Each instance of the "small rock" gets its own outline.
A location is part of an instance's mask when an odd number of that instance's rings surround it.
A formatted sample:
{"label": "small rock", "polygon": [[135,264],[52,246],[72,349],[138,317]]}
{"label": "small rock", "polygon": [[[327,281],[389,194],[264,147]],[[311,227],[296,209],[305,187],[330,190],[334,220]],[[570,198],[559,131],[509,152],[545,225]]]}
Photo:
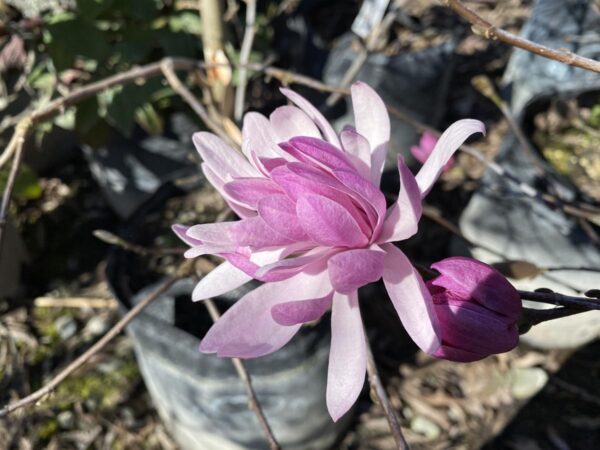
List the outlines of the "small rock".
{"label": "small rock", "polygon": [[54,325],[58,334],[62,340],[67,340],[73,336],[74,336],[77,331],[77,323],[72,317],[64,315],[66,316],[62,316],[55,320]]}
{"label": "small rock", "polygon": [[120,416],[123,421],[125,425],[125,426],[132,427],[134,426],[136,422],[135,420],[135,416],[132,409],[128,407],[125,407],[120,410]]}
{"label": "small rock", "polygon": [[426,437],[429,440],[433,440],[439,437],[441,431],[439,426],[434,422],[430,419],[424,416],[419,415],[414,417],[411,421],[410,426],[411,430]]}
{"label": "small rock", "polygon": [[514,398],[522,400],[527,399],[533,396],[545,386],[548,380],[548,374],[543,369],[535,367],[529,368],[515,368],[510,371],[511,388],[511,392]]}
{"label": "small rock", "polygon": [[75,424],[75,417],[72,411],[63,411],[57,415],[57,421],[61,428],[66,429],[70,429],[74,428]]}
{"label": "small rock", "polygon": [[108,330],[109,326],[108,322],[105,317],[97,316],[93,316],[88,322],[85,327],[83,331],[87,334],[91,336],[97,336],[103,334]]}

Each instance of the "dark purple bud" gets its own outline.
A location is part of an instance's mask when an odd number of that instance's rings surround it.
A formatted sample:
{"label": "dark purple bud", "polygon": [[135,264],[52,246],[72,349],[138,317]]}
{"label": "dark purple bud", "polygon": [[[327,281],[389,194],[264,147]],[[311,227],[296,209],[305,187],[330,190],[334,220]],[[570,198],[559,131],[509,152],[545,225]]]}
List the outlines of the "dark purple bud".
{"label": "dark purple bud", "polygon": [[439,271],[440,275],[427,283],[429,290],[432,295],[435,311],[440,324],[442,346],[435,352],[434,356],[445,359],[462,362],[476,361],[493,354],[506,352],[514,348],[518,343],[518,333],[517,322],[520,316],[522,306],[519,294],[503,275],[488,265],[470,258],[458,257],[451,257],[435,263],[431,267]]}

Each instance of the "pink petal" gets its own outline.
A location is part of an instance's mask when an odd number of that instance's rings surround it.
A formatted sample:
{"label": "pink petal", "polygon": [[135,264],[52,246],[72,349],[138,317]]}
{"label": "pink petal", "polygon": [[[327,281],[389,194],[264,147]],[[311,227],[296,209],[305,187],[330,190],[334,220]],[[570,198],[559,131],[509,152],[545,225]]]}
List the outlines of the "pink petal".
{"label": "pink petal", "polygon": [[[420,142],[418,146],[412,146],[410,150],[412,155],[415,159],[423,164],[428,159],[432,152],[437,142],[437,137],[431,133],[426,132],[421,136]],[[442,171],[445,172],[449,170],[453,167],[454,163],[452,156],[444,166],[443,165]]]}
{"label": "pink petal", "polygon": [[325,168],[334,169],[342,169],[355,170],[353,165],[346,155],[337,148],[324,140],[310,137],[296,137],[289,140],[289,142],[281,145],[284,150],[299,160],[311,164],[318,163]]}
{"label": "pink petal", "polygon": [[425,163],[430,154],[431,153],[426,151],[426,150],[419,146],[411,146],[410,150],[413,157],[422,164]]}
{"label": "pink petal", "polygon": [[[283,188],[289,196],[296,199],[300,195],[304,193],[312,193],[326,197],[337,202],[345,208],[356,218],[365,234],[370,234],[378,219],[375,207],[381,207],[381,198],[385,204],[384,196],[368,180],[363,179],[356,171],[343,169],[333,170],[331,174],[304,163],[292,163],[287,164],[287,177],[284,173],[283,180],[279,177],[279,173],[275,174],[276,182],[283,181]],[[368,226],[362,215],[355,206],[354,201],[358,204],[366,214],[372,226]],[[384,206],[382,212],[386,212]]]}
{"label": "pink petal", "polygon": [[348,294],[369,283],[374,282],[380,279],[383,274],[385,253],[381,250],[365,249],[352,249],[337,254],[329,258],[328,263],[329,276],[334,289],[338,292],[344,294]]}
{"label": "pink petal", "polygon": [[374,234],[377,234],[386,214],[386,202],[384,194],[367,179],[364,178],[354,171],[342,170],[334,170],[333,174],[342,184],[350,190],[350,194],[360,205],[369,217]]}
{"label": "pink petal", "polygon": [[226,261],[221,264],[201,279],[194,289],[192,295],[192,300],[197,301],[219,296],[237,288],[241,286],[253,278]]}
{"label": "pink petal", "polygon": [[[336,202],[348,211],[357,222],[365,235],[371,235],[371,228],[361,213],[353,202],[351,197],[360,197],[348,189],[336,179],[332,176],[320,170],[303,163],[289,163],[276,169],[271,174],[272,178],[284,191],[293,201],[297,201],[300,196],[307,194],[313,194],[320,195]],[[367,207],[367,214],[371,207]]]}
{"label": "pink petal", "polygon": [[351,90],[352,100],[356,129],[358,133],[366,138],[370,146],[371,152],[371,180],[377,187],[379,184],[385,161],[390,138],[390,123],[388,113],[385,105],[383,101],[375,91],[366,84],[361,82],[357,82],[352,85]]}
{"label": "pink petal", "polygon": [[450,302],[446,304],[435,304],[435,310],[439,321],[444,344],[454,347],[463,348],[473,352],[488,355],[494,353],[501,353],[509,351],[517,345],[519,338],[518,332],[515,324],[509,325],[504,321],[491,315],[489,311],[482,307],[472,303],[456,302]]}
{"label": "pink petal", "polygon": [[296,136],[308,136],[321,139],[321,134],[313,121],[300,109],[296,107],[287,105],[275,109],[270,116],[270,121],[278,143],[287,141]]}
{"label": "pink petal", "polygon": [[341,145],[337,136],[337,135],[332,127],[325,117],[306,99],[292,90],[285,88],[281,88],[280,90],[286,97],[307,114],[310,119],[318,126],[326,140],[341,149]]}
{"label": "pink petal", "polygon": [[266,172],[270,174],[274,169],[283,165],[287,162],[287,160],[283,158],[261,158],[260,161],[261,165],[263,166],[266,171]]}
{"label": "pink petal", "polygon": [[185,258],[192,259],[204,255],[210,254],[214,255],[219,254],[225,252],[229,252],[234,250],[236,246],[235,245],[219,244],[215,244],[210,243],[206,244],[203,244],[192,247],[185,252],[184,255]]}
{"label": "pink petal", "polygon": [[300,224],[296,215],[296,205],[285,195],[272,195],[261,199],[258,203],[258,211],[260,216],[269,227],[292,240],[302,240],[307,238],[306,234]]}
{"label": "pink petal", "polygon": [[431,266],[443,275],[430,281],[433,285],[443,287],[466,299],[474,299],[484,306],[505,316],[511,321],[515,321],[520,317],[522,305],[519,294],[506,278],[491,266],[471,258],[459,257],[450,257],[436,263]]}
{"label": "pink petal", "polygon": [[361,232],[361,229],[354,217],[343,207],[334,201],[322,196],[309,194],[306,194],[299,197],[296,206],[296,210],[298,218],[305,232],[316,242],[322,245],[334,247],[336,246],[355,247],[365,246],[368,242],[368,238]]}
{"label": "pink petal", "polygon": [[425,197],[429,192],[445,166],[452,156],[464,142],[468,137],[477,132],[485,134],[485,127],[483,123],[477,120],[469,119],[464,119],[456,122],[446,129],[437,142],[432,152],[418,173],[416,179],[423,197]]}
{"label": "pink petal", "polygon": [[349,128],[344,130],[340,133],[340,138],[343,148],[350,156],[358,173],[365,178],[370,179],[371,169],[370,170],[371,160],[371,151],[368,141],[354,130]]}
{"label": "pink petal", "polygon": [[364,385],[366,366],[366,342],[360,312],[357,292],[346,295],[336,293],[333,298],[332,307],[331,323],[332,333],[327,382],[326,400],[328,411],[335,422],[348,411],[356,401]]}
{"label": "pink petal", "polygon": [[201,166],[203,172],[206,178],[225,200],[229,206],[240,218],[244,218],[256,216],[256,212],[239,204],[230,196],[224,191],[224,186],[227,182],[211,169],[207,163],[202,163]]}
{"label": "pink petal", "polygon": [[425,352],[432,353],[436,351],[440,345],[439,323],[435,313],[431,297],[423,281],[406,256],[394,245],[389,243],[381,245],[386,254],[384,265],[383,279],[387,291],[400,319],[406,330],[415,343]]}
{"label": "pink petal", "polygon": [[279,349],[288,342],[300,328],[300,324],[289,326],[282,326],[273,319],[271,311],[275,305],[292,301],[307,300],[324,297],[331,291],[326,272],[322,271],[315,274],[300,273],[294,277],[284,281],[264,284],[244,296],[234,304],[208,332],[200,344],[200,351],[207,353],[216,353],[221,357],[255,358],[271,353]]}
{"label": "pink petal", "polygon": [[280,246],[289,244],[294,241],[281,234],[269,227],[261,217],[253,217],[255,218],[244,219],[235,223],[235,225],[228,230],[231,240],[240,246],[249,246],[257,248]]}
{"label": "pink petal", "polygon": [[185,243],[190,246],[195,246],[204,244],[203,242],[197,239],[195,239],[187,235],[187,231],[190,227],[183,225],[179,224],[175,224],[171,226],[172,231]]}
{"label": "pink petal", "polygon": [[256,177],[261,175],[250,163],[250,162],[239,153],[214,134],[207,132],[195,132],[192,138],[193,142],[202,158],[214,172],[224,175],[220,178],[226,178],[226,176],[237,177]]}
{"label": "pink petal", "polygon": [[202,241],[206,244],[214,244],[231,247],[242,246],[267,247],[283,245],[293,242],[276,232],[266,225],[264,221],[259,217],[254,217],[237,221],[195,225],[190,228],[187,232],[188,236]]}
{"label": "pink petal", "polygon": [[318,320],[330,308],[332,301],[333,291],[324,297],[310,300],[296,301],[282,303],[274,306],[271,311],[274,320],[281,325],[289,326]]}
{"label": "pink petal", "polygon": [[406,165],[402,157],[398,155],[398,165],[400,180],[400,189],[397,200],[389,209],[378,242],[390,242],[404,240],[414,235],[417,231],[419,222],[422,212],[422,207],[421,194],[415,178]]}
{"label": "pink petal", "polygon": [[272,158],[283,157],[282,152],[278,145],[278,140],[270,122],[266,117],[259,113],[254,112],[250,112],[244,115],[242,130],[242,150],[248,160],[252,161],[251,153],[253,152],[260,158]]}
{"label": "pink petal", "polygon": [[291,245],[278,248],[274,250],[267,250],[250,252],[249,247],[238,247],[233,251],[220,253],[220,256],[224,258],[234,266],[248,275],[254,278],[257,270],[264,265],[270,264],[294,252],[296,243]]}
{"label": "pink petal", "polygon": [[259,200],[267,196],[275,194],[280,194],[283,192],[275,183],[268,179],[264,178],[237,178],[232,181],[224,185],[224,191],[235,201],[241,203],[251,209],[256,210]]}
{"label": "pink petal", "polygon": [[422,135],[419,142],[419,146],[429,154],[433,151],[438,140],[438,137],[429,131],[425,131]]}
{"label": "pink petal", "polygon": [[307,266],[311,265],[320,260],[325,259],[333,252],[322,248],[313,249],[315,250],[304,255],[285,259],[268,264],[258,269],[255,274],[255,278],[265,282],[280,281],[291,277],[302,271],[306,271]]}
{"label": "pink petal", "polygon": [[439,348],[433,355],[435,357],[449,360],[457,362],[469,362],[478,361],[489,355],[475,353],[457,348],[450,346],[442,344]]}
{"label": "pink petal", "polygon": [[194,225],[187,230],[186,234],[191,238],[200,241],[205,244],[208,243],[225,245],[226,244],[237,244],[230,238],[230,231],[239,223],[236,221],[228,221],[230,222],[211,223]]}

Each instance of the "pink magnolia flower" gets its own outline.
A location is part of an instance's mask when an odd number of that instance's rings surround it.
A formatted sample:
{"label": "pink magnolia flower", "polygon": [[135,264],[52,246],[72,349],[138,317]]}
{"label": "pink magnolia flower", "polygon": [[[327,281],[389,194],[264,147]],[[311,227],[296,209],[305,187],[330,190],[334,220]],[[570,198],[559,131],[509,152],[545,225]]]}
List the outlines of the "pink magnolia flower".
{"label": "pink magnolia flower", "polygon": [[407,258],[392,242],[404,240],[415,234],[421,213],[421,200],[429,191],[450,157],[469,135],[484,131],[483,123],[473,120],[463,120],[454,124],[442,135],[433,153],[415,178],[402,159],[398,158],[401,186],[397,201],[388,208],[383,194],[378,188],[390,137],[390,123],[386,108],[380,97],[368,85],[358,82],[351,87],[355,127],[347,127],[338,135],[321,113],[304,98],[288,89],[281,90],[296,106],[280,106],[267,118],[257,113],[249,113],[244,117],[242,155],[211,133],[195,133],[193,140],[204,162],[201,167],[207,177],[242,220],[188,227],[175,224],[174,231],[191,247],[185,254],[190,258],[205,254],[217,254],[226,260],[197,284],[191,297],[196,301],[220,295],[254,279],[266,282],[235,303],[207,333],[200,346],[201,351],[224,357],[254,358],[276,351],[288,342],[304,323],[318,319],[330,308],[332,333],[326,399],[331,417],[336,421],[352,406],[362,389],[366,367],[366,346],[357,293],[359,287],[382,278],[400,319],[414,341],[426,352],[435,353],[441,345],[439,326],[430,295],[424,283]]}
{"label": "pink magnolia flower", "polygon": [[437,357],[462,362],[469,362],[482,359],[490,355],[510,351],[518,344],[519,336],[517,322],[521,314],[522,305],[518,291],[495,269],[479,261],[462,257],[450,257],[430,266],[440,272],[439,276],[427,282],[433,300],[435,313],[439,321],[441,344],[433,354]]}
{"label": "pink magnolia flower", "polygon": [[[410,150],[413,157],[423,164],[424,164],[432,153],[437,143],[438,139],[433,133],[427,131],[422,134],[418,146],[412,146]],[[454,165],[454,158],[450,157],[447,162],[443,167],[442,171],[446,172],[451,169]]]}

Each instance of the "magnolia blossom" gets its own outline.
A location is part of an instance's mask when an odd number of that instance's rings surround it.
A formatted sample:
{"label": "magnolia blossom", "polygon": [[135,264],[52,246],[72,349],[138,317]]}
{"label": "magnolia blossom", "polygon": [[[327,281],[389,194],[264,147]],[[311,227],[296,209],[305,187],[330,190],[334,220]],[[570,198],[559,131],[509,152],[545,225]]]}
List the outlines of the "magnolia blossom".
{"label": "magnolia blossom", "polygon": [[388,208],[383,194],[378,188],[390,137],[390,122],[384,102],[368,85],[358,82],[351,88],[355,127],[348,126],[338,134],[317,109],[297,93],[287,89],[281,91],[295,106],[280,106],[267,118],[252,111],[244,117],[242,155],[211,133],[195,133],[193,140],[203,160],[202,168],[206,176],[242,220],[230,222],[173,227],[180,238],[190,245],[185,257],[214,254],[226,260],[199,282],[191,295],[196,301],[223,294],[253,279],[265,282],[233,305],[209,331],[201,342],[200,351],[224,357],[254,358],[274,352],[286,344],[304,323],[318,319],[331,308],[331,338],[326,399],[330,414],[335,421],[353,405],[363,387],[366,368],[365,336],[358,303],[357,288],[382,278],[399,317],[411,337],[422,350],[433,354],[441,347],[440,330],[430,294],[423,281],[406,256],[393,243],[415,235],[421,212],[421,200],[429,191],[452,154],[472,133],[485,131],[483,124],[475,120],[462,120],[452,125],[441,137],[431,155],[415,178],[399,156],[398,165],[401,185],[397,200]]}
{"label": "magnolia blossom", "polygon": [[517,322],[521,315],[522,305],[519,293],[506,278],[492,267],[479,261],[462,257],[450,257],[432,265],[441,275],[427,282],[434,304],[434,310],[440,325],[441,346],[433,353],[436,357],[462,362],[476,361],[493,354],[511,351],[518,343],[519,336]]}
{"label": "magnolia blossom", "polygon": [[[422,134],[418,145],[412,146],[410,150],[414,158],[421,163],[425,163],[431,154],[435,147],[437,143],[438,139],[433,133],[427,131]],[[450,170],[454,165],[454,158],[450,157],[448,161],[443,167],[443,172]]]}

